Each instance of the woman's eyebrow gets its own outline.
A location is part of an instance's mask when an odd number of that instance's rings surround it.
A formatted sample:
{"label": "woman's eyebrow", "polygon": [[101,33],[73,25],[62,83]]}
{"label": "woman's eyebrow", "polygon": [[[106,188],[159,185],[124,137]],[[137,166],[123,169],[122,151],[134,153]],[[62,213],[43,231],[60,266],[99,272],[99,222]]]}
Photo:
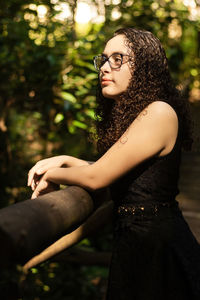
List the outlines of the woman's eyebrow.
{"label": "woman's eyebrow", "polygon": [[124,51],[116,51],[114,52],[108,56],[106,53],[102,53],[102,56],[109,57],[114,54],[128,55],[129,54],[122,52]]}

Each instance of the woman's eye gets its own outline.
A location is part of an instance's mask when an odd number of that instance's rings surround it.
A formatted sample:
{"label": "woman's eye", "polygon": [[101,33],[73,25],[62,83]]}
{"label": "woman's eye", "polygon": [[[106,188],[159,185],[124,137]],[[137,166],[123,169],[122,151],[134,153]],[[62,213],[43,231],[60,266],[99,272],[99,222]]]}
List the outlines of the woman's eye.
{"label": "woman's eye", "polygon": [[115,62],[117,62],[121,61],[121,57],[117,56],[119,57],[114,57]]}

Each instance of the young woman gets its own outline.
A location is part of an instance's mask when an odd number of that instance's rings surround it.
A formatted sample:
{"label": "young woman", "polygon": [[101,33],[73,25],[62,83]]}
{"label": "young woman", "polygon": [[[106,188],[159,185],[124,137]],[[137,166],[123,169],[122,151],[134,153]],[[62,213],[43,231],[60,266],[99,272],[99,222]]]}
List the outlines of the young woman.
{"label": "young woman", "polygon": [[[95,57],[95,66],[99,72],[99,92],[97,98],[97,122],[98,148],[102,155],[100,159],[94,163],[89,165],[86,161],[67,156],[60,156],[40,161],[29,172],[28,184],[34,189],[32,199],[48,191],[52,184],[70,184],[77,185],[89,190],[95,190],[109,186],[114,204],[115,227],[114,244],[107,295],[108,300],[177,300],[200,299],[200,247],[182,216],[175,198],[178,193],[178,186],[179,168],[182,148],[190,148],[192,143],[190,131],[190,121],[186,102],[182,100],[177,91],[173,86],[170,77],[165,53],[158,39],[149,32],[131,28],[119,29],[107,43],[102,54]],[[42,175],[38,182],[34,179]]]}

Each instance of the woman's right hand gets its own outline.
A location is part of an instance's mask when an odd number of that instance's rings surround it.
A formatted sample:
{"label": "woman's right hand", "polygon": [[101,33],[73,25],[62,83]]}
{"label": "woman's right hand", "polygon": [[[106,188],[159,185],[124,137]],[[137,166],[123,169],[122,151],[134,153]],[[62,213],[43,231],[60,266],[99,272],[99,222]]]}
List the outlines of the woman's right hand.
{"label": "woman's right hand", "polygon": [[56,156],[38,161],[30,170],[28,174],[28,181],[27,185],[31,187],[34,191],[36,187],[42,175],[43,175],[49,170],[53,168],[62,167],[70,167],[87,165],[90,164],[86,161],[70,156],[64,155],[63,155],[59,155],[61,156]]}

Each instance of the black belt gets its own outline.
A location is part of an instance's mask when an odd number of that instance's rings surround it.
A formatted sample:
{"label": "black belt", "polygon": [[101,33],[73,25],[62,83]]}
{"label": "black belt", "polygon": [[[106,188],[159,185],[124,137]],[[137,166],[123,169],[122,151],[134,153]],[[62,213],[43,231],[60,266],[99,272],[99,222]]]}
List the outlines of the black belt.
{"label": "black belt", "polygon": [[122,204],[121,205],[117,207],[117,214],[120,216],[126,216],[135,215],[142,216],[146,214],[151,214],[156,215],[162,210],[165,208],[178,208],[178,204],[177,201],[172,201],[174,202],[162,202],[147,204],[148,203],[140,204],[134,204],[130,203]]}

